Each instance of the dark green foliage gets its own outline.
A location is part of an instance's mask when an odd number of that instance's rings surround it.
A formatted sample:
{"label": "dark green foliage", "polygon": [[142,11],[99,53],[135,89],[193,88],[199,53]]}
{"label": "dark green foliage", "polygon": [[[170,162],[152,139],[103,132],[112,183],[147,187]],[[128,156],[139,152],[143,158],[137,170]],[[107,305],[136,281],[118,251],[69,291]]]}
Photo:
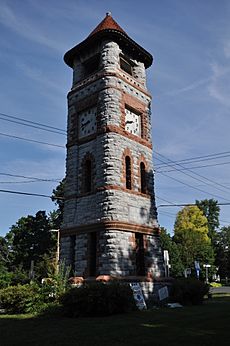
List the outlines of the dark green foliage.
{"label": "dark green foliage", "polygon": [[[31,277],[35,277],[38,281],[45,276],[47,277],[51,266],[52,260],[55,256],[57,241],[54,233],[50,231],[50,220],[44,211],[38,211],[35,216],[30,215],[20,218],[16,224],[12,226],[10,231],[6,234],[5,238],[0,239],[0,249],[3,248],[3,259],[8,272],[12,272],[13,274],[11,284],[23,284],[28,282],[30,269],[34,266],[34,273],[31,273]],[[0,260],[0,265],[4,262]]]}
{"label": "dark green foliage", "polygon": [[102,316],[115,314],[122,313],[133,310],[137,310],[131,289],[128,284],[114,283],[105,284],[103,283],[92,283],[90,284],[86,284],[80,287],[73,288],[68,291],[62,296],[61,301],[64,311],[65,315],[72,317],[91,316]]}
{"label": "dark green foliage", "polygon": [[24,313],[29,312],[29,308],[34,301],[36,300],[36,296],[38,292],[38,291],[37,287],[27,284],[29,285],[24,285],[10,286],[1,290],[0,291],[0,307],[4,309],[9,313],[17,314],[20,313]]}
{"label": "dark green foliage", "polygon": [[222,279],[229,278],[230,278],[230,226],[226,227],[224,227],[217,233],[216,242],[216,264],[219,269],[218,268],[218,273]]}
{"label": "dark green foliage", "polygon": [[12,279],[12,273],[7,272],[7,271],[0,267],[0,289],[8,287],[11,283]]}
{"label": "dark green foliage", "polygon": [[11,239],[11,249],[13,256],[12,263],[17,266],[21,263],[25,270],[30,270],[31,260],[38,262],[44,254],[55,250],[56,243],[53,235],[50,230],[49,220],[44,211],[40,211],[36,213],[35,217],[30,215],[22,218],[18,220],[17,224],[12,226],[11,230],[8,235],[10,235]]}
{"label": "dark green foliage", "polygon": [[[52,199],[58,207],[58,209],[52,213],[56,214],[55,215],[55,218],[52,219],[55,220],[53,225],[53,228],[57,229],[57,228],[59,229],[61,225],[63,217],[64,205],[64,195],[65,181],[65,177],[59,184],[56,188],[57,189],[53,190]],[[51,215],[52,217],[52,214]]]}
{"label": "dark green foliage", "polygon": [[54,292],[53,285],[44,285],[40,286],[36,284],[28,284],[24,285],[10,286],[0,290],[0,308],[4,309],[10,314],[33,313],[43,313],[47,310],[52,309],[58,305]]}
{"label": "dark green foliage", "polygon": [[212,242],[212,244],[215,244],[216,240],[216,233],[219,226],[219,220],[220,208],[218,205],[218,201],[217,201],[213,199],[206,199],[200,201],[196,200],[196,204],[206,217],[208,221],[208,235]]}
{"label": "dark green foliage", "polygon": [[204,295],[208,294],[209,288],[209,286],[201,281],[198,280],[193,278],[186,278],[188,279],[182,278],[184,279],[180,279],[174,280],[174,281],[172,285],[170,295],[170,299],[174,302],[178,302],[183,305],[199,305],[203,303]]}
{"label": "dark green foliage", "polygon": [[171,266],[170,271],[170,276],[175,277],[179,277],[183,276],[185,267],[182,262],[181,257],[180,248],[173,240],[170,235],[165,228],[161,227],[160,234],[160,242],[162,250],[168,250],[169,254],[169,262]]}

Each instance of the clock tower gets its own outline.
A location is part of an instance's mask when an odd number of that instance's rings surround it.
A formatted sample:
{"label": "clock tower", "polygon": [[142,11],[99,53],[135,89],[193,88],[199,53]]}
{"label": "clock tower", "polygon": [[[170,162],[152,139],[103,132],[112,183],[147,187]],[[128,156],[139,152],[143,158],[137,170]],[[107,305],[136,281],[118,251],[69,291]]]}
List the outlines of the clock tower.
{"label": "clock tower", "polygon": [[151,96],[146,87],[146,70],[152,63],[152,55],[130,38],[108,12],[105,17],[86,39],[67,52],[64,57],[65,63],[73,69],[73,81],[72,88],[68,95],[68,127],[64,219],[61,231],[61,259],[71,266],[74,276],[83,279],[93,278],[97,279],[101,278],[140,281],[148,292],[151,285],[163,275],[162,251],[159,245],[159,229],[154,194],[154,180],[152,161],[151,120]]}

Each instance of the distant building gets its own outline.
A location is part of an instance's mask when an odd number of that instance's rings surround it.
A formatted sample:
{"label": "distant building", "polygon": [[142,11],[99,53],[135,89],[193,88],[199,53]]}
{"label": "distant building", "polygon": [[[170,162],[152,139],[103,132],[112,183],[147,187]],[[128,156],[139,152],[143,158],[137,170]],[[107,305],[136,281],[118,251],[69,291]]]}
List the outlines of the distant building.
{"label": "distant building", "polygon": [[86,279],[90,277],[96,278],[105,276],[109,279],[115,277],[126,280],[141,281],[148,291],[152,281],[164,275],[162,253],[159,244],[159,230],[155,203],[152,158],[150,95],[146,87],[146,70],[152,63],[152,55],[133,41],[108,13],[102,21],[88,37],[65,54],[64,60],[73,70],[73,84],[68,96],[68,127],[67,158],[64,221],[61,231],[61,258],[71,265],[75,276]]}

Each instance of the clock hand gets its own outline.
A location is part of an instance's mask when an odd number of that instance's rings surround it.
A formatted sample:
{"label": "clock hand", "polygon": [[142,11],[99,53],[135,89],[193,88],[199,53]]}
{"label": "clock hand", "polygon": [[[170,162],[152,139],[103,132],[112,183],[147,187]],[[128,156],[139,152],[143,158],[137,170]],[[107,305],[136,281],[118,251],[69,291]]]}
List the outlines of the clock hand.
{"label": "clock hand", "polygon": [[86,125],[90,123],[89,119],[88,121],[84,122],[86,123],[81,124],[81,128],[83,129]]}
{"label": "clock hand", "polygon": [[126,121],[126,124],[130,124],[134,122],[135,121]]}

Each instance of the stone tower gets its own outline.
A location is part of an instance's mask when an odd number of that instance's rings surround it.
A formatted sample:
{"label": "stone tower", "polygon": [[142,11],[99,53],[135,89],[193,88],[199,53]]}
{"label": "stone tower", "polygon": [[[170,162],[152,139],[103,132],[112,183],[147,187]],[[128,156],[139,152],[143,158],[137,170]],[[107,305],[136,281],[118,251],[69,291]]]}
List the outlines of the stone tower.
{"label": "stone tower", "polygon": [[74,275],[85,279],[106,277],[130,280],[150,281],[163,276],[162,255],[159,245],[159,230],[154,195],[150,110],[151,96],[146,87],[146,70],[152,63],[152,55],[130,38],[109,13],[86,39],[67,52],[64,57],[65,62],[73,69],[73,84],[68,96],[68,124],[67,157],[64,220],[61,231],[61,258],[71,265]]}

